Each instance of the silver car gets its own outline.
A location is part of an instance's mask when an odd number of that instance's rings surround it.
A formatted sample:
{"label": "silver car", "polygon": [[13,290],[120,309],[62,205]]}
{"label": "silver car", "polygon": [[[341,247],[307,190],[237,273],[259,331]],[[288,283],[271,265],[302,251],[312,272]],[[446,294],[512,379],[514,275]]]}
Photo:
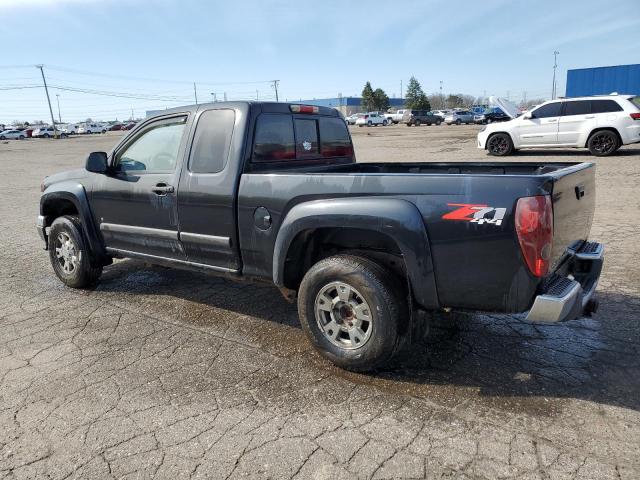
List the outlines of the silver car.
{"label": "silver car", "polygon": [[474,113],[469,111],[456,111],[448,113],[444,120],[448,125],[454,124],[459,125],[463,123],[468,124],[474,123]]}

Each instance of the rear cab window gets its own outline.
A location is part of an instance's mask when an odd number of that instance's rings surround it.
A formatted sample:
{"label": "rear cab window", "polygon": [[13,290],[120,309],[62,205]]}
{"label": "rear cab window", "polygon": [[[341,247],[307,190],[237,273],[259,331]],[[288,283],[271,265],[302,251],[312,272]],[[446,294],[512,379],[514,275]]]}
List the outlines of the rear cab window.
{"label": "rear cab window", "polygon": [[309,161],[314,162],[334,158],[340,159],[353,156],[353,148],[346,124],[339,117],[319,116],[309,116],[263,113],[258,117],[255,134],[252,163],[285,162],[291,163]]}

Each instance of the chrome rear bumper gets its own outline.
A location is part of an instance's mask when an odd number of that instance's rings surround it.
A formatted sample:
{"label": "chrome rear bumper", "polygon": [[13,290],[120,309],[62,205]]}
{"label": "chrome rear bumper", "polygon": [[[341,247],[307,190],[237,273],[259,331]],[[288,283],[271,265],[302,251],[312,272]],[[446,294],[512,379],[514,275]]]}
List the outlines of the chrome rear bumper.
{"label": "chrome rear bumper", "polygon": [[566,275],[553,274],[545,286],[542,294],[536,296],[533,305],[526,318],[533,322],[552,323],[571,319],[594,312],[597,306],[594,296],[604,261],[604,245],[594,242],[587,242],[577,250],[568,249],[569,258],[564,268]]}

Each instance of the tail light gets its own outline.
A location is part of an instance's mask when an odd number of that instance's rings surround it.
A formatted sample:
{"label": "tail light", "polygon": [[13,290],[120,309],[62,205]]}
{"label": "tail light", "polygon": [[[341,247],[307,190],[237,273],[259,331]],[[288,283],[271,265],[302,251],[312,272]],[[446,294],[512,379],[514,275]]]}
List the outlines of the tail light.
{"label": "tail light", "polygon": [[515,227],[523,256],[531,273],[537,277],[543,277],[549,272],[553,235],[553,211],[550,195],[519,198],[517,203],[515,217]]}
{"label": "tail light", "polygon": [[640,113],[631,113],[630,115],[633,120],[640,120]]}

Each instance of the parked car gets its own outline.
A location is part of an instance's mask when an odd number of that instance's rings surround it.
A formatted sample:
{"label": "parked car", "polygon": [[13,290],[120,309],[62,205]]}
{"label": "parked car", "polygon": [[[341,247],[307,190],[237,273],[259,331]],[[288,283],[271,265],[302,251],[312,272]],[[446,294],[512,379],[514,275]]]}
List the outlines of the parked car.
{"label": "parked car", "polygon": [[461,110],[459,111],[453,111],[448,113],[445,117],[444,121],[449,125],[455,124],[458,125],[463,124],[461,123],[469,124],[474,122],[474,115],[471,111]]}
{"label": "parked car", "polygon": [[447,114],[451,112],[451,110],[433,110],[432,113],[437,116],[441,117],[441,118],[443,121]]}
{"label": "parked car", "polygon": [[439,125],[443,122],[442,121],[441,117],[434,115],[431,111],[417,110],[405,110],[405,112],[402,119],[402,123],[408,126],[413,126],[411,125],[419,126],[422,124],[430,125],[434,124]]}
{"label": "parked car", "polygon": [[78,133],[78,131],[79,125],[75,124],[67,124],[69,125],[64,125],[59,127],[61,132],[65,133],[68,135],[74,135]]}
{"label": "parked car", "polygon": [[360,113],[355,113],[345,118],[345,122],[349,125],[355,125],[358,118],[359,118],[365,115],[366,114]]}
{"label": "parked car", "polygon": [[[597,156],[607,156],[612,154],[623,145],[640,142],[640,96],[620,95],[602,95],[604,96],[579,97],[549,101],[526,113],[506,122],[485,127],[478,133],[478,148],[486,149],[489,154],[500,156],[508,155],[521,148],[556,148],[561,147],[588,148],[591,154]],[[505,104],[504,111],[514,116],[518,113],[516,106]]]}
{"label": "parked car", "polygon": [[405,112],[408,111],[405,109],[400,109],[395,112],[388,112],[383,115],[387,118],[388,122],[393,122],[391,123],[397,124],[401,122]]}
{"label": "parked car", "polygon": [[119,131],[123,129],[123,125],[121,124],[113,124],[115,125],[111,125],[108,130],[111,131]]}
{"label": "parked car", "polygon": [[[32,138],[49,138],[55,136],[55,131],[53,127],[49,126],[47,127],[42,127],[34,129],[32,133]],[[60,137],[67,137],[67,134],[58,129],[57,132]]]}
{"label": "parked car", "polygon": [[137,122],[131,122],[123,126],[122,130],[127,130],[125,131],[131,130],[136,126]]}
{"label": "parked car", "polygon": [[1,132],[0,133],[0,140],[17,139],[22,140],[26,137],[25,132],[21,130],[9,129]]}
{"label": "parked car", "polygon": [[425,317],[416,312],[458,309],[497,312],[526,312],[530,321],[555,322],[575,318],[596,308],[593,297],[603,262],[603,245],[587,241],[595,207],[595,169],[592,163],[559,162],[495,163],[357,163],[348,130],[339,113],[333,108],[282,103],[230,102],[183,106],[146,119],[109,153],[95,152],[88,156],[85,169],[59,173],[43,179],[37,228],[57,277],[70,288],[92,287],[114,258],[138,258],[147,262],[252,281],[272,281],[290,302],[296,298],[303,331],[321,354],[341,367],[359,371],[372,369],[388,361],[407,337],[426,330]]}
{"label": "parked car", "polygon": [[365,114],[361,117],[356,120],[356,123],[359,127],[368,126],[368,127],[381,125],[385,127],[388,123],[387,119],[382,116],[377,112],[370,112]]}
{"label": "parked car", "polygon": [[89,134],[102,133],[106,133],[107,129],[106,127],[100,124],[94,123],[87,123],[89,124],[84,124],[79,127],[77,131],[78,134]]}
{"label": "parked car", "polygon": [[489,109],[481,114],[474,115],[474,123],[479,124],[487,124],[496,122],[507,121],[511,119],[512,117],[503,112],[501,109],[496,107],[497,108]]}

